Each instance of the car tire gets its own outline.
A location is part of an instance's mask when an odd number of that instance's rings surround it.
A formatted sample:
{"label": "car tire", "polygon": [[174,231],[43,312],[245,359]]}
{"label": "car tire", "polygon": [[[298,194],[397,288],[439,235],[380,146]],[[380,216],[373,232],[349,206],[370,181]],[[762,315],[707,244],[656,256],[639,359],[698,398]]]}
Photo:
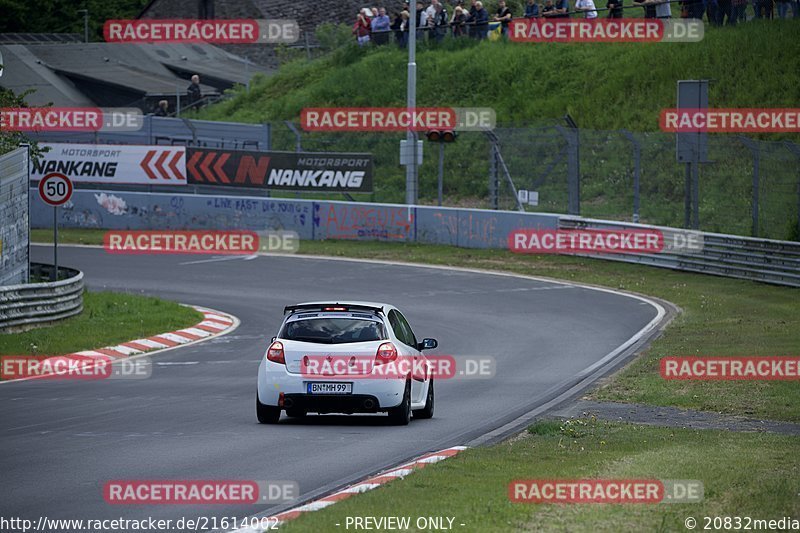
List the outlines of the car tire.
{"label": "car tire", "polygon": [[289,417],[296,418],[301,418],[306,416],[307,415],[307,411],[303,409],[287,409],[285,414]]}
{"label": "car tire", "polygon": [[277,407],[265,405],[261,403],[257,392],[256,397],[256,412],[259,423],[264,424],[277,424],[280,418],[281,408]]}
{"label": "car tire", "polygon": [[408,425],[410,422],[412,413],[411,408],[411,385],[410,381],[406,381],[403,399],[399,406],[389,409],[388,411],[390,423],[393,425]]}
{"label": "car tire", "polygon": [[416,419],[429,419],[433,417],[434,411],[434,382],[431,378],[429,385],[426,401],[425,407],[423,409],[415,410],[413,412],[413,417]]}

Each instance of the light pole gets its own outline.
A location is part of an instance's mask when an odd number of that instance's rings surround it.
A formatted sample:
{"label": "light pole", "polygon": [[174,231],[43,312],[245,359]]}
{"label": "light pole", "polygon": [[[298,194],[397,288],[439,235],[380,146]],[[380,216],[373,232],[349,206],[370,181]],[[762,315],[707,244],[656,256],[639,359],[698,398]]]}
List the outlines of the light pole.
{"label": "light pole", "polygon": [[84,42],[87,43],[89,42],[89,24],[88,26],[89,18],[89,13],[88,9],[81,9],[76,12],[84,15]]}
{"label": "light pole", "polygon": [[[416,0],[410,0],[408,56],[407,95],[407,109],[410,114],[413,113],[416,106],[416,64],[415,60],[416,44]],[[416,133],[410,126],[407,132],[407,142],[410,147],[411,155],[411,159],[406,168],[406,204],[411,205],[416,205],[418,198],[417,137]]]}

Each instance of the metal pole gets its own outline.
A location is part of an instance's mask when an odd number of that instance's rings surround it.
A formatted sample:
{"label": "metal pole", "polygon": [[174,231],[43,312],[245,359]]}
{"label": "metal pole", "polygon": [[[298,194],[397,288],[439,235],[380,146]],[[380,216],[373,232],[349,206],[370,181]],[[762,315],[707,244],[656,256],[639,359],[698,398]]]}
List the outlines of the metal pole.
{"label": "metal pole", "polygon": [[634,181],[633,185],[634,189],[633,208],[633,215],[632,220],[634,223],[638,223],[640,219],[639,210],[640,212],[640,173],[641,147],[639,142],[629,131],[623,130],[622,133],[632,142],[634,149]]}
{"label": "metal pole", "polygon": [[84,42],[87,43],[89,42],[89,35],[88,20],[89,14],[88,9],[81,9],[76,12],[81,13],[84,15]]}
{"label": "metal pole", "polygon": [[489,180],[489,193],[491,209],[498,210],[499,208],[499,197],[497,171],[497,147],[495,142],[493,139],[490,146],[490,157]]}
{"label": "metal pole", "polygon": [[440,142],[439,161],[438,184],[438,206],[442,207],[443,197],[443,177],[444,155],[444,142]]}
{"label": "metal pole", "polygon": [[693,224],[692,228],[699,231],[699,171],[700,165],[697,163],[693,165],[693,179],[692,190]]}
{"label": "metal pole", "polygon": [[180,117],[181,110],[181,106],[180,89],[177,83],[176,84],[176,117]]}
{"label": "metal pole", "polygon": [[58,206],[53,206],[53,218],[54,236],[53,240],[54,244],[53,250],[54,256],[54,268],[51,274],[51,281],[57,281],[58,271],[58,225],[57,216]]}
{"label": "metal pole", "polygon": [[759,229],[759,186],[760,178],[759,174],[760,166],[760,151],[757,149],[753,149],[753,167],[752,190],[752,237],[758,237]]}
{"label": "metal pole", "polygon": [[27,143],[20,143],[20,148],[26,148],[25,163],[25,167],[27,170],[27,180],[24,188],[26,193],[27,215],[27,244],[26,257],[27,263],[24,280],[25,284],[30,282],[30,254],[31,242],[30,238],[31,226],[31,218],[30,214],[31,210],[30,183],[30,171],[31,145]]}
{"label": "metal pole", "polygon": [[688,229],[691,227],[691,189],[692,163],[687,161],[685,172],[684,203],[685,203],[684,216],[684,227]]}
{"label": "metal pole", "polygon": [[[415,60],[416,50],[416,0],[410,0],[408,56],[407,91],[407,108],[409,113],[413,113],[413,111],[416,106],[416,64]],[[412,157],[410,163],[406,169],[406,204],[413,205],[417,204],[417,137],[416,132],[410,128],[407,132],[407,141],[411,147],[411,153]]]}

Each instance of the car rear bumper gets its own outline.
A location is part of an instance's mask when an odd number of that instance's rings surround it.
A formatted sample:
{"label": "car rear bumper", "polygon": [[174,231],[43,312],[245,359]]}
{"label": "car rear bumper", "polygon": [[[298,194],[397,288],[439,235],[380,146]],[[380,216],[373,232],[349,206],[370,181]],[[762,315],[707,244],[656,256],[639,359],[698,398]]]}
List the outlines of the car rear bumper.
{"label": "car rear bumper", "polygon": [[[259,400],[262,404],[270,406],[279,406],[281,394],[283,394],[284,404],[282,408],[303,409],[313,412],[371,413],[385,411],[390,408],[398,406],[402,401],[405,389],[405,379],[394,378],[328,379],[310,379],[301,375],[287,372],[285,366],[268,361],[262,360],[258,376],[258,384]],[[309,382],[332,382],[352,382],[352,394],[320,394],[311,395],[307,393]],[[286,405],[286,398],[292,398],[294,405],[290,407]],[[372,400],[374,405],[365,404],[365,400]]]}
{"label": "car rear bumper", "polygon": [[326,413],[376,413],[381,410],[377,396],[363,394],[334,395],[285,394],[283,408],[304,410],[309,412]]}

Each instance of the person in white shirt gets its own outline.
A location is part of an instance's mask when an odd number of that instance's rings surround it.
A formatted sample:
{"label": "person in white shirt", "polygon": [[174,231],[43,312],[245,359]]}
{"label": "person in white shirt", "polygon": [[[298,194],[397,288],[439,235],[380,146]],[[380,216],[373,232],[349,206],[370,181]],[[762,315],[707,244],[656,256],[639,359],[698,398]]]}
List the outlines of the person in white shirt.
{"label": "person in white shirt", "polygon": [[430,5],[425,9],[426,19],[427,21],[431,21],[435,19],[436,11],[436,5],[439,4],[439,0],[432,0]]}
{"label": "person in white shirt", "polygon": [[585,12],[585,19],[594,19],[598,16],[595,5],[593,0],[577,0],[575,6],[575,10]]}
{"label": "person in white shirt", "polygon": [[656,18],[662,19],[666,19],[671,18],[671,10],[670,3],[667,1],[662,2],[656,1],[652,3],[654,3],[656,12]]}

